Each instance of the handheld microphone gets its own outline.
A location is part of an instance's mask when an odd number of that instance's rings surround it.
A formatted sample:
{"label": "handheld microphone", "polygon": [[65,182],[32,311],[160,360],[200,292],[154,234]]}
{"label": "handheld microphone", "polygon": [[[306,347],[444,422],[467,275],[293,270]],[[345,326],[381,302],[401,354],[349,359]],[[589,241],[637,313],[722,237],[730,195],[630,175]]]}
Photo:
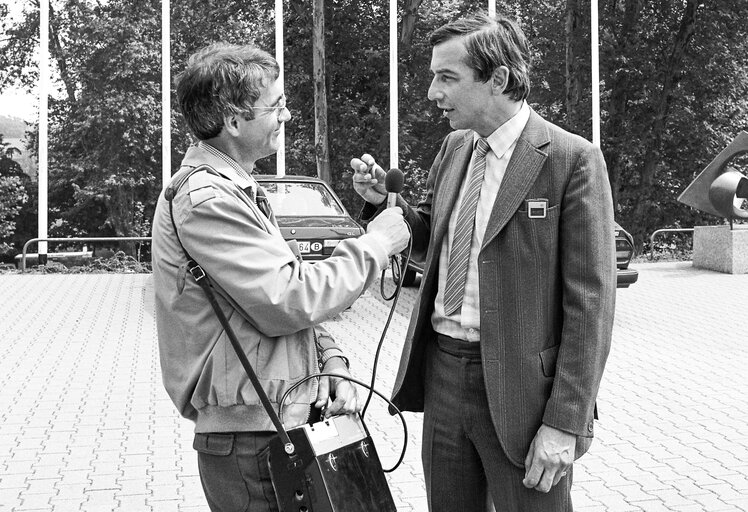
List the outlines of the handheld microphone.
{"label": "handheld microphone", "polygon": [[386,173],[385,180],[385,188],[387,192],[387,207],[389,208],[396,205],[397,194],[402,192],[404,184],[404,175],[402,171],[396,168],[392,168]]}

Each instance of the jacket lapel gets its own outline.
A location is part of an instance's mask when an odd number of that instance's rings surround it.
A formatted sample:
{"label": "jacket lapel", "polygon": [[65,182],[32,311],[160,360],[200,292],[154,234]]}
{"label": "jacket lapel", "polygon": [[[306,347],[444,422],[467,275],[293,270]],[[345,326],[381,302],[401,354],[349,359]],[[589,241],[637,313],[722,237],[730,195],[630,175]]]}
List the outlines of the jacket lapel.
{"label": "jacket lapel", "polygon": [[432,221],[434,223],[432,244],[440,244],[447,230],[449,219],[458,199],[460,188],[466,174],[472,153],[473,132],[468,130],[463,137],[455,141],[455,145],[447,155],[440,167],[440,172],[444,176],[438,180],[439,190],[435,191]]}
{"label": "jacket lapel", "polygon": [[534,183],[548,155],[540,149],[550,142],[550,137],[544,121],[532,110],[529,120],[519,139],[509,162],[489,219],[483,241],[482,250],[497,236],[517,210]]}

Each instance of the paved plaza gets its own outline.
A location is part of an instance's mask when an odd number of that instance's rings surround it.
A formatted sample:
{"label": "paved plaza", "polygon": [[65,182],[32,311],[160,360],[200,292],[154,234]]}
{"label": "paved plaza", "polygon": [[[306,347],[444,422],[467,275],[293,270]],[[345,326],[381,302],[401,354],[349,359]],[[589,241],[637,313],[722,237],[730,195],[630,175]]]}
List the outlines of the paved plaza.
{"label": "paved plaza", "polygon": [[[0,274],[0,512],[62,511],[207,511],[198,475],[190,422],[179,417],[162,387],[155,332],[152,278],[142,274],[90,275],[38,275]],[[639,264],[640,282],[618,293],[613,345],[598,400],[600,417],[591,451],[575,464],[573,497],[576,511],[748,511],[748,275],[728,275],[695,269],[688,262]],[[389,310],[376,284],[350,309],[325,325],[348,351],[355,376],[368,381],[377,342]],[[388,477],[399,512],[427,512],[420,462],[421,415],[407,413],[408,447],[404,463]],[[382,352],[376,387],[389,395],[416,289],[405,289],[400,298]],[[391,467],[397,459],[404,439],[397,417],[389,416],[380,400],[374,399],[365,417],[385,467]]]}

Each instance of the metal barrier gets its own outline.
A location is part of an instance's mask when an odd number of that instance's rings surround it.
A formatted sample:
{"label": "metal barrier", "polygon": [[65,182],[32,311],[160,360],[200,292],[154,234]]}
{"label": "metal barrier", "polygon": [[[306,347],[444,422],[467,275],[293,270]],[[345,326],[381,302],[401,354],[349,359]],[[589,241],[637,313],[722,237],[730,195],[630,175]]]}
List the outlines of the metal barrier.
{"label": "metal barrier", "polygon": [[25,271],[27,250],[29,245],[36,242],[93,242],[116,241],[120,241],[124,242],[131,241],[150,242],[153,237],[83,237],[81,238],[34,238],[27,241],[23,246],[20,269],[23,274]]}
{"label": "metal barrier", "polygon": [[649,259],[652,260],[653,258],[654,246],[654,242],[655,236],[662,233],[673,232],[693,232],[695,228],[665,228],[654,231],[650,237],[650,250]]}

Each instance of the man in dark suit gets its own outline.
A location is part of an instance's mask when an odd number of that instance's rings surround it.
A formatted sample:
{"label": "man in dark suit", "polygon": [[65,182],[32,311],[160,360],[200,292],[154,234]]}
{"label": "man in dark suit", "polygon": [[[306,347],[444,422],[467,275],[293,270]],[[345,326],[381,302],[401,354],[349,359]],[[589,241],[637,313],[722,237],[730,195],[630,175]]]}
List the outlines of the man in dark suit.
{"label": "man in dark suit", "polygon": [[[570,494],[573,461],[588,449],[593,433],[596,398],[611,341],[616,281],[612,197],[601,149],[539,117],[525,101],[529,91],[529,48],[520,27],[509,19],[481,14],[442,26],[431,35],[433,80],[428,93],[455,130],[446,137],[429,173],[426,197],[415,210],[398,197],[413,232],[414,251],[425,253],[425,266],[419,296],[415,305],[394,390],[394,402],[403,410],[424,411],[423,461],[430,511],[482,511],[488,490],[498,510],[537,511],[572,511]],[[362,218],[375,216],[385,203],[384,172],[369,154],[352,160],[355,190],[367,200]]]}

